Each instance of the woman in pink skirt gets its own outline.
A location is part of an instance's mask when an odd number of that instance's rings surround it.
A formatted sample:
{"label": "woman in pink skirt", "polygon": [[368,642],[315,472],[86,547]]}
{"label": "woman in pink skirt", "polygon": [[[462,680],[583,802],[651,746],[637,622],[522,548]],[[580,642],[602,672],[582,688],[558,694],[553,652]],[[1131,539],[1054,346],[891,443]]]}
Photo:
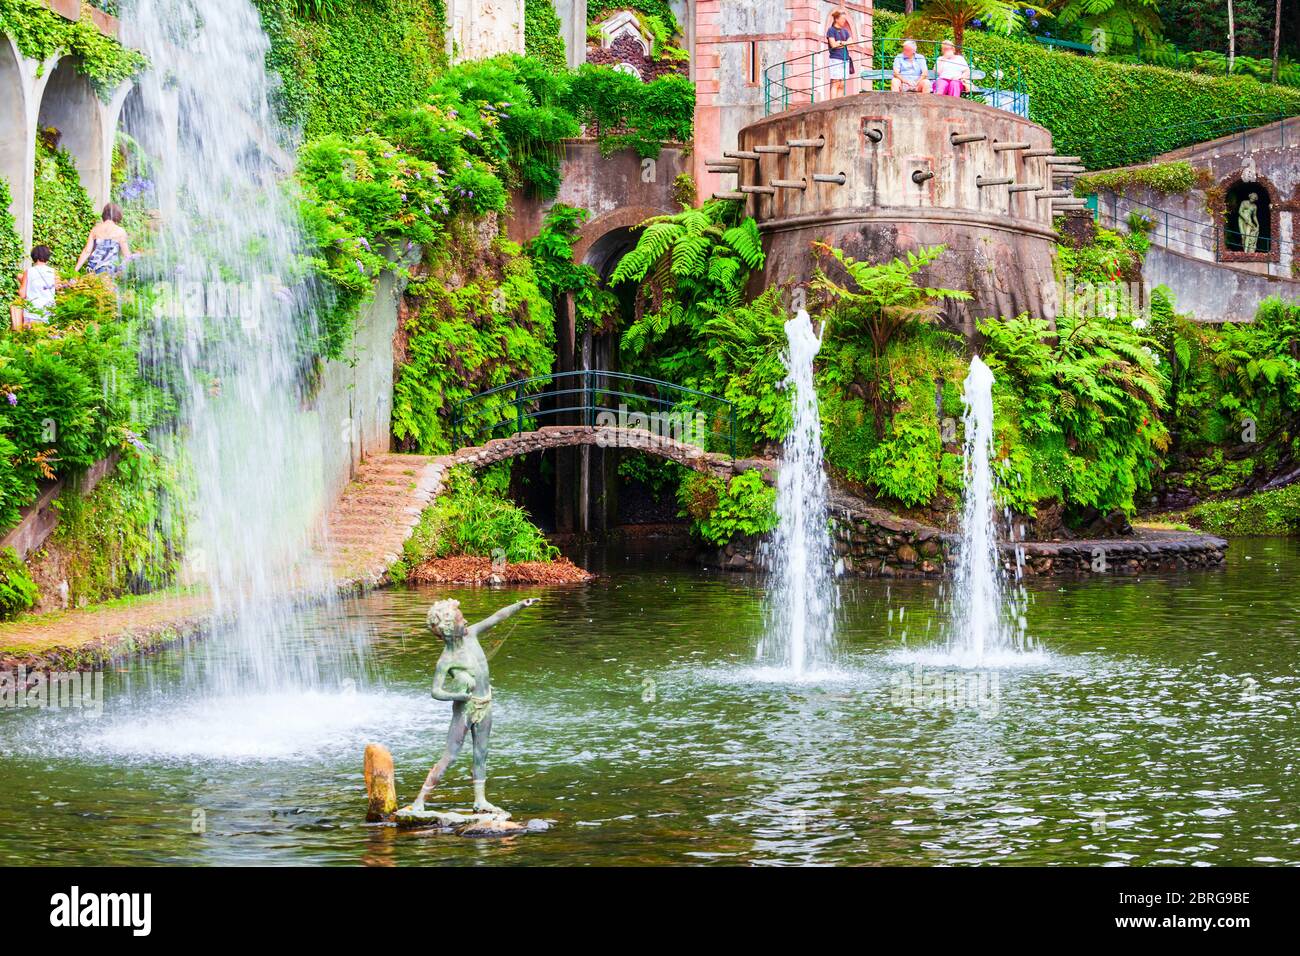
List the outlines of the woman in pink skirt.
{"label": "woman in pink skirt", "polygon": [[935,61],[936,78],[933,90],[936,94],[958,96],[969,89],[970,81],[970,67],[965,57],[956,52],[954,43],[950,40],[943,40],[941,44],[941,54]]}

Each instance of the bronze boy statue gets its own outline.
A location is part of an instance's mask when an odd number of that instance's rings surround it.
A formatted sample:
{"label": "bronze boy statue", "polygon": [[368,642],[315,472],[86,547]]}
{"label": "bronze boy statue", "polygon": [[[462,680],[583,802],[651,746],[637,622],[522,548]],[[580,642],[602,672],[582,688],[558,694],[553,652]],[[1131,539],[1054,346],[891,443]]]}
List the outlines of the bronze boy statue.
{"label": "bronze boy statue", "polygon": [[410,810],[423,811],[425,798],[437,786],[448,767],[457,757],[468,731],[473,737],[473,766],[474,808],[476,812],[510,816],[486,800],[485,792],[489,740],[492,724],[490,679],[487,659],[479,641],[480,635],[536,602],[537,598],[529,598],[503,608],[477,624],[468,625],[457,600],[443,600],[432,605],[427,616],[427,625],[446,642],[433,676],[432,695],[434,699],[454,702],[445,752],[428,775]]}

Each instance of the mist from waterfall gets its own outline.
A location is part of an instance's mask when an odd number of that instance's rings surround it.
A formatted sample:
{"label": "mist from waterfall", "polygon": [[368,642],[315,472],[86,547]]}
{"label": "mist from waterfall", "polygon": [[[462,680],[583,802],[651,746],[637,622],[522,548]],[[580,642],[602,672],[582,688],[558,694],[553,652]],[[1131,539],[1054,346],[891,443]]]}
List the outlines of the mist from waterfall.
{"label": "mist from waterfall", "polygon": [[327,500],[325,442],[346,440],[339,423],[323,423],[310,407],[314,366],[303,345],[312,338],[316,295],[295,264],[303,242],[296,207],[281,185],[292,169],[293,157],[282,145],[291,141],[269,104],[273,84],[265,65],[269,44],[251,0],[127,0],[122,19],[122,40],[147,54],[151,66],[124,109],[123,127],[153,160],[161,223],[150,254],[136,265],[146,283],[154,319],[144,335],[143,361],[179,401],[179,423],[163,450],[184,460],[193,483],[186,561],[188,572],[210,590],[218,616],[233,623],[231,633],[221,635],[220,663],[201,652],[186,659],[205,689],[220,695],[319,685],[354,664],[360,652],[353,640],[331,646],[301,641],[287,591],[325,595],[331,592],[328,570],[309,559]]}
{"label": "mist from waterfall", "polygon": [[835,643],[835,626],[838,603],[833,545],[829,525],[828,499],[829,486],[823,463],[820,415],[814,377],[814,360],[822,344],[806,311],[802,310],[784,324],[789,347],[782,356],[788,375],[785,386],[792,392],[792,424],[784,443],[778,475],[776,509],[779,521],[766,550],[772,580],[766,612],[766,629],[757,651],[760,661],[795,679],[808,677],[831,666]]}

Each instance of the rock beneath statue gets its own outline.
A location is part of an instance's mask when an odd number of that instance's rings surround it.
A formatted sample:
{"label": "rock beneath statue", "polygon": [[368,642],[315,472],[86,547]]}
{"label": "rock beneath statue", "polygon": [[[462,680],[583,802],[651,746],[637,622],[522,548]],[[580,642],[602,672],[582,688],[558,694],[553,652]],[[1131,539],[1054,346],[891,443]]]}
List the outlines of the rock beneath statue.
{"label": "rock beneath statue", "polygon": [[408,806],[397,810],[392,819],[400,829],[432,831],[476,838],[509,836],[525,833],[543,832],[551,828],[551,821],[536,819],[521,823],[510,820],[508,813],[477,813],[470,810],[415,810]]}
{"label": "rock beneath statue", "polygon": [[371,743],[366,746],[364,754],[364,778],[368,801],[366,818],[368,822],[378,822],[388,819],[397,807],[397,800],[394,779],[394,767],[391,752],[385,747],[376,743]]}

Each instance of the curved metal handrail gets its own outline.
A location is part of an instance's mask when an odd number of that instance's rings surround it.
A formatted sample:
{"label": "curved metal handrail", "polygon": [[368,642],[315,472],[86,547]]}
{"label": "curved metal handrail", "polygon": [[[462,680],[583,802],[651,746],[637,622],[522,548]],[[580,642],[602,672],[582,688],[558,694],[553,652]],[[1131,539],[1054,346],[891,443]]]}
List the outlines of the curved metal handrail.
{"label": "curved metal handrail", "polygon": [[[829,97],[831,83],[839,80],[832,75],[829,49],[820,49],[769,66],[763,71],[765,116],[789,109],[793,106],[819,102]],[[963,50],[973,76],[972,87],[963,97],[985,102],[1021,115],[1027,115],[1027,90],[1018,63],[1005,61],[997,55]],[[865,90],[889,90],[894,57],[901,51],[902,40],[894,38],[852,41],[847,48],[854,61],[856,77],[867,76]],[[920,53],[926,57],[931,72],[940,41],[916,41]]]}
{"label": "curved metal handrail", "polygon": [[[658,425],[682,425],[673,416],[702,415],[711,423],[706,431],[683,426],[704,450],[720,444],[734,460],[736,444],[734,404],[727,399],[693,388],[632,373],[595,369],[560,372],[527,378],[490,388],[452,405],[451,428],[460,441],[473,445],[503,428],[516,435],[531,430],[542,419],[568,420],[567,424],[597,425],[600,413],[612,413],[624,422],[630,416],[644,415],[650,423],[658,416]],[[701,405],[710,408],[707,415]]]}

